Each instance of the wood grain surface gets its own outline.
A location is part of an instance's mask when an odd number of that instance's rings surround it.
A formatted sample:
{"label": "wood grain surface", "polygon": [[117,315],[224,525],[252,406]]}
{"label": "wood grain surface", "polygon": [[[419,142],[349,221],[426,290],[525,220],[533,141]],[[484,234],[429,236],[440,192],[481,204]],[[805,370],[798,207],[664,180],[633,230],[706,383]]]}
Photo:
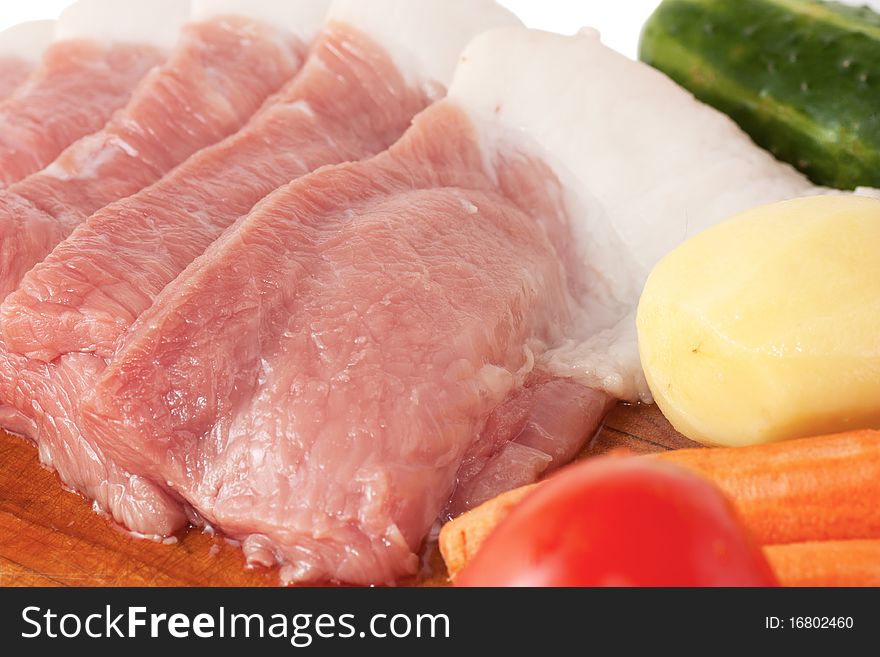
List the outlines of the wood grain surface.
{"label": "wood grain surface", "polygon": [[[65,491],[55,475],[40,465],[35,448],[29,442],[0,432],[0,586],[264,586],[277,584],[277,573],[268,569],[246,569],[241,552],[221,538],[192,530],[164,544],[131,537],[105,518],[93,512],[89,503],[78,495]],[[583,457],[598,455],[616,448],[626,448],[638,454],[694,446],[671,427],[654,406],[619,406],[610,414],[602,431],[584,451]],[[406,584],[445,585],[446,579],[442,562],[434,549],[428,548],[425,572],[418,580]]]}

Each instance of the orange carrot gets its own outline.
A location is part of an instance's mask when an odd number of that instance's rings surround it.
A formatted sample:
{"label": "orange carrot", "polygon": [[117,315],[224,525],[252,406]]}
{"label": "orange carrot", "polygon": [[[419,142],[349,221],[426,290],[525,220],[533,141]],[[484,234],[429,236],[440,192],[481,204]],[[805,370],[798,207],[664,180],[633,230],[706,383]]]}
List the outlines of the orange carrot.
{"label": "orange carrot", "polygon": [[[458,573],[476,553],[491,532],[527,494],[539,484],[531,484],[505,492],[448,522],[442,527],[438,541],[440,551],[447,568],[447,574],[453,579]],[[605,454],[600,458],[629,458],[636,454],[628,448],[618,447]]]}
{"label": "orange carrot", "polygon": [[538,485],[533,484],[508,491],[459,516],[442,527],[439,537],[439,548],[447,568],[450,578],[454,578],[474,556],[491,532],[528,493]]}
{"label": "orange carrot", "polygon": [[880,431],[856,431],[845,433],[742,448],[686,449],[645,456],[684,467],[710,479],[730,497],[758,542],[766,545],[798,542],[880,538]]}
{"label": "orange carrot", "polygon": [[880,586],[880,540],[853,540],[845,541],[810,542],[768,546],[763,547],[765,554],[782,586],[832,587],[866,586],[875,587]]}
{"label": "orange carrot", "polygon": [[[880,539],[880,431],[855,431],[847,433],[741,448],[685,449],[638,457],[656,459],[681,466],[710,479],[732,499],[746,525],[761,545],[773,545],[772,551],[788,581],[819,581],[823,574],[809,575],[809,571],[795,568],[795,558],[809,550],[824,550],[829,556],[837,544],[853,551],[849,571],[838,570],[837,581],[854,581],[863,576],[867,578],[875,567],[858,558],[874,541],[857,541],[851,539]],[[455,576],[473,556],[494,528],[536,484],[511,491],[491,500],[446,524],[440,534],[440,548],[451,578]],[[787,553],[779,544],[803,544]],[[826,570],[828,581],[832,581],[833,570]]]}

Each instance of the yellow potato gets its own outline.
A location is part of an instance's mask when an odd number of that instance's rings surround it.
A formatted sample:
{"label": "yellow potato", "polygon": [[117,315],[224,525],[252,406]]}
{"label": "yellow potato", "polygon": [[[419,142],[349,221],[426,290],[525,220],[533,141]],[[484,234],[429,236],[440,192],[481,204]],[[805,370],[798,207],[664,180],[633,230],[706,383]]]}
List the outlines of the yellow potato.
{"label": "yellow potato", "polygon": [[880,201],[856,196],[822,196],[769,205],[744,213],[689,240],[659,262],[649,278],[640,301],[637,324],[641,359],[651,391],[664,414],[681,433],[704,444],[740,446],[857,428],[880,428]]}

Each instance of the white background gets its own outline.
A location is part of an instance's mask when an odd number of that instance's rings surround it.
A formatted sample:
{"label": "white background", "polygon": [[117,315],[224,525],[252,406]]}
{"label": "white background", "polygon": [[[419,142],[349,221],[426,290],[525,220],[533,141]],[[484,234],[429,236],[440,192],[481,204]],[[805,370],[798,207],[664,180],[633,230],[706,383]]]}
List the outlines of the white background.
{"label": "white background", "polygon": [[[655,7],[659,4],[659,0],[498,0],[515,12],[528,26],[568,34],[576,32],[580,27],[588,25],[599,29],[605,43],[630,56],[635,56],[641,26]],[[0,30],[22,21],[57,17],[64,7],[71,4],[71,0],[0,0]],[[122,2],[147,2],[150,0],[118,0]]]}

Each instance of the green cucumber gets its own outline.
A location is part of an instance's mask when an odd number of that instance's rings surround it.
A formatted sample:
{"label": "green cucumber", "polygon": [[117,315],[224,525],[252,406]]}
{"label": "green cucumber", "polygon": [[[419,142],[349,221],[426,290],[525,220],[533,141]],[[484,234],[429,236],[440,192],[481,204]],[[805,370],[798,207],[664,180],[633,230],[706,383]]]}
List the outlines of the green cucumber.
{"label": "green cucumber", "polygon": [[880,15],[867,8],[858,8],[817,0],[664,0],[643,28],[640,46],[640,59],[662,71],[700,99],[731,116],[758,144],[799,169],[817,184],[849,190],[857,186],[880,187]]}

